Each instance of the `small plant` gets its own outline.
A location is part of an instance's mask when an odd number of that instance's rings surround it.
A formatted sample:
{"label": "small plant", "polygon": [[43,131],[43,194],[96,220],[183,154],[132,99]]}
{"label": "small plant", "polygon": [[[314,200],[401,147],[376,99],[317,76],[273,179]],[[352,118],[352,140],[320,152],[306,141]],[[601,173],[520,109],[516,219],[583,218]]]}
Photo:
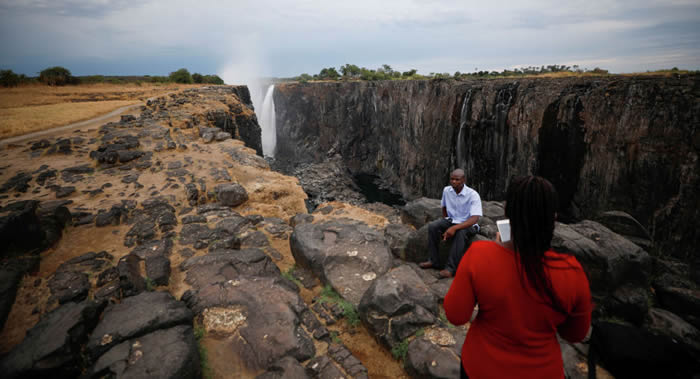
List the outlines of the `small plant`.
{"label": "small plant", "polygon": [[350,327],[355,327],[360,324],[360,320],[359,315],[353,304],[350,303],[340,297],[340,295],[335,292],[330,285],[325,285],[321,292],[320,301],[322,303],[337,304],[341,308],[343,312],[343,316]]}
{"label": "small plant", "polygon": [[333,343],[340,344],[342,344],[342,340],[340,339],[339,334],[337,331],[331,331],[330,333],[330,337]]}
{"label": "small plant", "polygon": [[408,349],[409,342],[408,339],[404,339],[403,341],[394,346],[391,350],[392,355],[393,355],[396,360],[404,360],[407,353]]}
{"label": "small plant", "polygon": [[214,378],[208,361],[208,353],[202,342],[202,340],[206,334],[206,330],[203,326],[195,325],[194,330],[194,335],[197,342],[200,359],[201,374],[203,379],[209,379]]}
{"label": "small plant", "polygon": [[299,287],[301,287],[302,283],[295,277],[294,273],[296,269],[296,265],[293,265],[286,271],[282,273],[282,276],[287,279],[294,283]]}
{"label": "small plant", "polygon": [[425,328],[420,328],[422,329],[417,330],[415,334],[415,336],[416,338],[421,337],[425,334]]}
{"label": "small plant", "polygon": [[145,277],[146,290],[149,292],[155,291],[154,290],[156,286],[155,282],[151,278],[147,277]]}

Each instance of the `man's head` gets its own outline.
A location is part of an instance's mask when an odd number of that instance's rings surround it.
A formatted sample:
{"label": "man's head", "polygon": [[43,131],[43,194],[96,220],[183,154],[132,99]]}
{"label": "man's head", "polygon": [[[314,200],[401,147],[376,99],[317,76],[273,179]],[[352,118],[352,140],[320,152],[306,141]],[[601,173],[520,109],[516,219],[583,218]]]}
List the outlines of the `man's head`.
{"label": "man's head", "polygon": [[463,170],[461,169],[455,169],[450,175],[450,184],[455,191],[457,193],[461,192],[465,183],[465,174]]}

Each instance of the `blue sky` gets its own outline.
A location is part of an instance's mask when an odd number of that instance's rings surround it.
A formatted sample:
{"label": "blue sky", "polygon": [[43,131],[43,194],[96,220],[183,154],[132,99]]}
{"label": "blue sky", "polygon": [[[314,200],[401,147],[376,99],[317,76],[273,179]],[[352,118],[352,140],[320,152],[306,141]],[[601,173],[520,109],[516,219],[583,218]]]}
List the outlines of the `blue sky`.
{"label": "blue sky", "polygon": [[60,65],[70,69],[74,75],[165,75],[183,66],[194,72],[219,74],[229,83],[234,84],[256,76],[291,76],[306,72],[312,74],[325,67],[339,67],[347,62],[374,69],[385,63],[398,70],[418,69],[419,73],[509,69],[521,66],[559,64],[606,68],[613,72],[640,72],[665,68],[700,69],[700,0],[576,1],[454,1],[440,0],[404,1],[393,0],[315,1],[258,0],[254,1],[110,0],[0,0],[0,68],[32,75],[49,66]]}

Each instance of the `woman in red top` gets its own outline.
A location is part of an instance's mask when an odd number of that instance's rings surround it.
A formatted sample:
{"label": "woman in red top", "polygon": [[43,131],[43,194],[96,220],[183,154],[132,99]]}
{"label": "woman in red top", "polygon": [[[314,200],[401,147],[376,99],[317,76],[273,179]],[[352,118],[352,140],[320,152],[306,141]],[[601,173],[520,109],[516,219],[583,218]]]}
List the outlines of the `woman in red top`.
{"label": "woman in red top", "polygon": [[550,249],[558,201],[555,188],[546,179],[531,176],[514,179],[507,189],[505,213],[511,224],[511,241],[506,243],[486,241],[474,242],[461,261],[454,280],[444,300],[444,306],[448,320],[455,325],[466,324],[470,319],[474,307],[478,302],[479,312],[468,331],[462,351],[462,377],[479,378],[564,378],[563,364],[557,334],[571,342],[581,341],[586,335],[590,326],[592,306],[588,280],[581,266],[573,256],[556,253]]}

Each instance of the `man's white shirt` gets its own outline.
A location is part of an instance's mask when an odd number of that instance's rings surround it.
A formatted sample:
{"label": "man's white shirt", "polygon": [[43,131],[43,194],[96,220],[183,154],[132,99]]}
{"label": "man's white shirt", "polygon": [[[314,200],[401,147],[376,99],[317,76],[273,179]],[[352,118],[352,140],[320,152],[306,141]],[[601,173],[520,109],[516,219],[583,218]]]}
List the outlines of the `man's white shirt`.
{"label": "man's white shirt", "polygon": [[459,194],[449,185],[444,188],[441,203],[442,207],[446,207],[448,218],[451,218],[453,224],[458,224],[463,222],[472,216],[483,216],[481,200],[479,194],[474,190],[465,185],[463,187]]}

